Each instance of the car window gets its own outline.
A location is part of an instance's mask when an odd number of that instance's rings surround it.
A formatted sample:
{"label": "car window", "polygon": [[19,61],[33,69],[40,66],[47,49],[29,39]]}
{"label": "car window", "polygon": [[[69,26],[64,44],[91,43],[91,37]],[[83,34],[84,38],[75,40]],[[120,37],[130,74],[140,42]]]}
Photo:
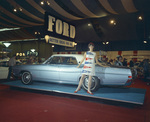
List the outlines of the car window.
{"label": "car window", "polygon": [[55,56],[51,58],[50,59],[47,63],[48,64],[60,64],[60,57],[56,56]]}
{"label": "car window", "polygon": [[62,59],[62,63],[61,61],[62,64],[73,65],[77,65],[77,61],[75,57],[61,57]]}
{"label": "car window", "polygon": [[47,61],[46,64],[60,64],[73,65],[77,65],[77,61],[75,57],[71,57],[61,56],[52,56],[54,57],[50,58],[51,59]]}

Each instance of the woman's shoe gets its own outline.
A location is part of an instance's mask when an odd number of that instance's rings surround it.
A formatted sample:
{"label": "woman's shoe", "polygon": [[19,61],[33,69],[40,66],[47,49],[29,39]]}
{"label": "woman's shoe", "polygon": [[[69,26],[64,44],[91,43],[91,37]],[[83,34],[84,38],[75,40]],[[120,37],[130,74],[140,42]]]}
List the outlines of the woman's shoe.
{"label": "woman's shoe", "polygon": [[95,95],[91,92],[88,91],[86,92],[92,95]]}
{"label": "woman's shoe", "polygon": [[81,90],[80,88],[78,91],[74,91],[74,93],[76,93]]}

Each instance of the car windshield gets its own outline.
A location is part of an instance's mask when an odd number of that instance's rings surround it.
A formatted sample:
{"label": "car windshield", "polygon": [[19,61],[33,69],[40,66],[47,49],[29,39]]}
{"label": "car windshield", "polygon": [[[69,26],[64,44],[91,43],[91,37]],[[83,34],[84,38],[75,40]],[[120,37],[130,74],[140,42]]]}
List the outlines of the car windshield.
{"label": "car windshield", "polygon": [[75,57],[71,57],[59,56],[54,56],[48,60],[47,61],[45,64],[60,64],[73,65],[77,65],[77,61]]}

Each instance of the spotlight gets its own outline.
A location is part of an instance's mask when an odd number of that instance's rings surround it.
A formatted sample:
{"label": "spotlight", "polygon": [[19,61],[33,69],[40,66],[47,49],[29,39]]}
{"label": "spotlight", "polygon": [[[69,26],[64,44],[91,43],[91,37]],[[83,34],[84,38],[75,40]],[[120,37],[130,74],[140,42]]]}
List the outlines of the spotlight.
{"label": "spotlight", "polygon": [[105,46],[105,42],[101,42],[104,44]]}
{"label": "spotlight", "polygon": [[109,44],[109,42],[106,42],[106,44]]}
{"label": "spotlight", "polygon": [[110,20],[110,24],[114,24],[114,20]]}
{"label": "spotlight", "polygon": [[91,26],[90,22],[88,25],[89,26]]}
{"label": "spotlight", "polygon": [[116,21],[114,20],[110,20],[110,24],[112,25],[116,25]]}
{"label": "spotlight", "polygon": [[35,32],[35,36],[37,33],[38,32]]}
{"label": "spotlight", "polygon": [[139,16],[138,18],[139,20],[143,20],[142,16]]}
{"label": "spotlight", "polygon": [[19,8],[20,11],[22,11],[22,8]]}
{"label": "spotlight", "polygon": [[47,4],[50,5],[50,3],[51,2],[47,1]]}
{"label": "spotlight", "polygon": [[146,40],[143,41],[146,45],[147,41]]}
{"label": "spotlight", "polygon": [[14,12],[18,12],[17,11],[16,7],[15,9],[13,9]]}
{"label": "spotlight", "polygon": [[41,5],[44,5],[44,1],[41,1]]}

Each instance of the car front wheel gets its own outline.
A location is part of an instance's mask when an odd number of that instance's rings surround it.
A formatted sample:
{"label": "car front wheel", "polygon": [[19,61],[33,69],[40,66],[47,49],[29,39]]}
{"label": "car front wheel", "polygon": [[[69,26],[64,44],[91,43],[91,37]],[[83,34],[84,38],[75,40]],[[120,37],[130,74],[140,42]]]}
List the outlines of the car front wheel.
{"label": "car front wheel", "polygon": [[[91,86],[91,91],[97,91],[100,86],[100,80],[95,76],[92,77]],[[85,76],[82,86],[83,89],[87,91],[88,89],[88,81],[89,77],[87,76]]]}
{"label": "car front wheel", "polygon": [[32,76],[30,72],[23,72],[21,78],[22,83],[26,85],[32,84],[33,83],[32,78]]}

